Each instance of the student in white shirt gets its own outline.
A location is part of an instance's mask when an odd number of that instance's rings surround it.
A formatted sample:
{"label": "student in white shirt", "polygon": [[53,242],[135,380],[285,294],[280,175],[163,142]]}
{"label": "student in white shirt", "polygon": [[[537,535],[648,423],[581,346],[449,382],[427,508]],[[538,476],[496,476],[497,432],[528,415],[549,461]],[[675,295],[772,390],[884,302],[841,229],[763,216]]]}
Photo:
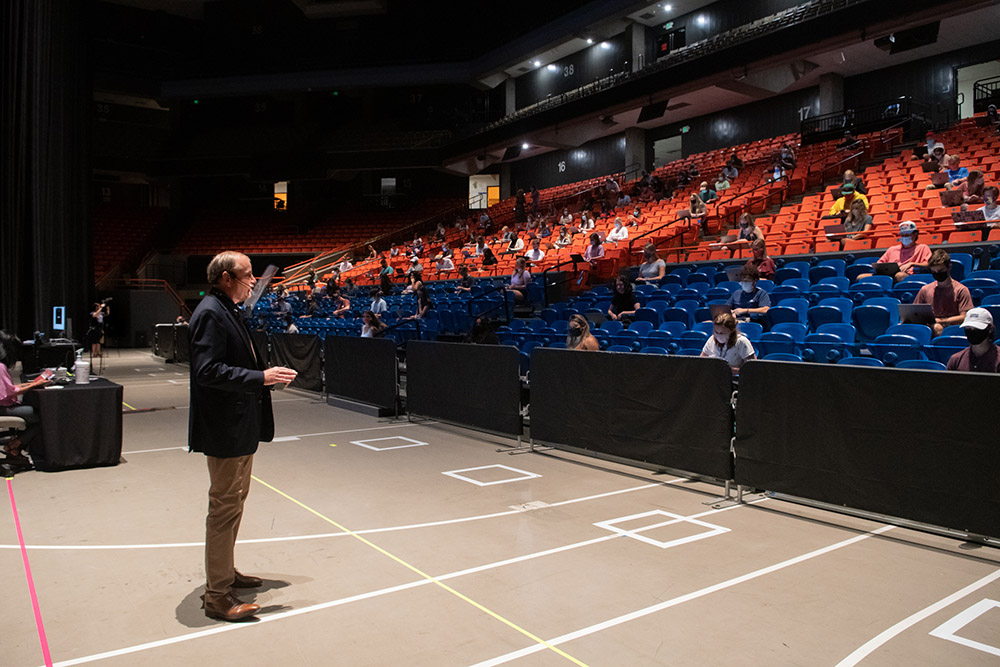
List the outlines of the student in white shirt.
{"label": "student in white shirt", "polygon": [[628,229],[622,223],[622,219],[619,217],[615,217],[614,226],[606,238],[606,241],[613,242],[620,242],[628,239]]}
{"label": "student in white shirt", "polygon": [[535,238],[532,242],[532,249],[526,253],[526,257],[530,262],[535,263],[541,261],[545,256],[545,252],[540,249],[540,240]]}

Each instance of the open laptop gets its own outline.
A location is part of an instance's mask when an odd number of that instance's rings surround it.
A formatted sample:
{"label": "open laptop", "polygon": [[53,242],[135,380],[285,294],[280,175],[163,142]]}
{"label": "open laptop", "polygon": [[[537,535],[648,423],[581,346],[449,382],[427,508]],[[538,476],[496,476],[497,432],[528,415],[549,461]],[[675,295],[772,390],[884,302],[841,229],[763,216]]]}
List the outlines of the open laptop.
{"label": "open laptop", "polygon": [[841,224],[835,224],[833,225],[828,225],[824,227],[824,231],[827,236],[842,234],[846,233],[845,225]]}
{"label": "open laptop", "polygon": [[968,211],[956,211],[952,212],[952,217],[953,221],[956,225],[975,224],[985,222],[985,212],[981,209]]}
{"label": "open laptop", "polygon": [[950,179],[947,172],[942,171],[932,173],[930,178],[932,183],[936,186],[941,187],[948,183]]}
{"label": "open laptop", "polygon": [[582,263],[587,261],[580,253],[574,253],[569,256],[571,260],[576,263]]}
{"label": "open laptop", "polygon": [[935,323],[935,317],[933,313],[933,308],[931,304],[899,304],[898,307],[899,318],[901,323],[909,323],[931,325]]}
{"label": "open laptop", "polygon": [[875,275],[883,275],[894,276],[900,272],[899,264],[894,262],[884,262],[882,263],[875,263],[873,266]]}
{"label": "open laptop", "polygon": [[738,235],[725,235],[727,236],[721,237],[719,241],[711,244],[711,247],[721,247],[725,245],[733,242],[738,239]]}
{"label": "open laptop", "polygon": [[928,173],[928,172],[933,173],[938,172],[940,168],[940,165],[937,161],[927,160],[922,163],[921,167],[923,172]]}
{"label": "open laptop", "polygon": [[940,193],[941,205],[946,207],[961,206],[964,202],[964,197],[962,191],[952,190],[947,190]]}
{"label": "open laptop", "polygon": [[734,266],[729,266],[724,269],[727,276],[728,281],[736,282],[743,268],[743,265],[732,265]]}

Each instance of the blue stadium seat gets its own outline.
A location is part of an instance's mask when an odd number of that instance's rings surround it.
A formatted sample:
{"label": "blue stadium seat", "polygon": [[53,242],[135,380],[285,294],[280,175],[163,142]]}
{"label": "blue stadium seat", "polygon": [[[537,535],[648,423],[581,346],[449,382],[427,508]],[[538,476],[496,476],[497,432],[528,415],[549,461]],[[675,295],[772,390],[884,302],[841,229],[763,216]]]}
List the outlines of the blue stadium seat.
{"label": "blue stadium seat", "polygon": [[710,336],[700,331],[685,331],[674,337],[674,341],[682,348],[692,348],[697,347],[699,353]]}
{"label": "blue stadium seat", "polygon": [[669,332],[673,337],[688,329],[686,325],[680,322],[674,321],[664,321],[658,328],[659,331]]}
{"label": "blue stadium seat", "polygon": [[642,348],[639,352],[650,354],[659,354],[666,355],[669,353],[665,348],[653,346],[647,346],[649,347]]}
{"label": "blue stadium seat", "polygon": [[796,354],[777,352],[779,353],[771,353],[761,358],[765,361],[774,361],[797,362],[802,362],[803,358]]}
{"label": "blue stadium seat", "polygon": [[942,332],[941,336],[955,336],[965,338],[965,333],[963,329],[959,323],[955,325],[950,325],[944,328]]}
{"label": "blue stadium seat", "polygon": [[852,315],[858,338],[861,342],[866,343],[874,341],[877,337],[884,334],[893,323],[890,311],[883,305],[863,305],[855,308]]}
{"label": "blue stadium seat", "polygon": [[709,336],[713,335],[714,325],[711,321],[696,322],[692,328],[693,331],[700,331],[705,333]]}
{"label": "blue stadium seat", "polygon": [[630,330],[623,330],[611,336],[612,346],[625,346],[632,350],[637,351],[641,346],[640,336],[637,332]]}
{"label": "blue stadium seat", "polygon": [[887,296],[891,291],[891,287],[885,288],[875,283],[867,282],[860,282],[851,285],[848,291],[848,297],[852,299],[854,303],[859,305],[871,298]]}
{"label": "blue stadium seat", "polygon": [[847,343],[838,336],[828,333],[811,333],[806,336],[801,346],[803,359],[823,363],[830,362],[834,363],[849,355]]}
{"label": "blue stadium seat", "polygon": [[849,357],[839,360],[837,365],[847,365],[873,367],[883,367],[884,365],[880,360],[870,357],[860,357],[856,356],[854,357]]}
{"label": "blue stadium seat", "polygon": [[885,365],[894,366],[898,361],[906,359],[923,359],[922,349],[919,341],[912,336],[900,334],[885,334],[877,337],[873,342],[868,343],[868,347],[874,356],[881,360]]}
{"label": "blue stadium seat", "polygon": [[922,324],[916,324],[908,323],[906,324],[899,324],[889,327],[885,333],[890,335],[897,334],[912,336],[917,339],[922,347],[930,343],[932,336],[932,331],[930,327]]}
{"label": "blue stadium seat", "polygon": [[917,360],[903,360],[898,362],[895,367],[901,369],[930,370],[946,370],[946,364],[933,360],[919,359]]}
{"label": "blue stadium seat", "polygon": [[612,336],[624,329],[624,325],[621,321],[611,320],[606,320],[598,327]]}
{"label": "blue stadium seat", "polygon": [[607,348],[606,352],[624,352],[628,353],[633,351],[630,346],[614,344]]}
{"label": "blue stadium seat", "polygon": [[738,325],[738,330],[752,342],[759,340],[763,332],[763,325],[757,322],[740,322]]}
{"label": "blue stadium seat", "polygon": [[773,332],[789,334],[795,342],[799,343],[803,342],[808,332],[808,327],[804,324],[793,322],[777,323],[771,330]]}
{"label": "blue stadium seat", "polygon": [[765,315],[773,330],[775,324],[785,322],[797,322],[805,325],[807,322],[807,317],[809,306],[808,300],[803,298],[791,298],[782,300],[780,306],[772,306]]}
{"label": "blue stadium seat", "polygon": [[795,342],[791,335],[787,333],[775,332],[765,332],[754,345],[758,355],[762,357],[776,353],[785,353],[792,354],[795,350]]}
{"label": "blue stadium seat", "polygon": [[961,281],[968,275],[972,273],[973,265],[973,258],[971,254],[959,252],[950,253],[951,265],[951,274],[954,279]]}
{"label": "blue stadium seat", "polygon": [[837,270],[831,266],[818,265],[810,268],[808,272],[808,279],[813,284],[818,284],[821,279],[828,278],[837,277]]}
{"label": "blue stadium seat", "polygon": [[955,354],[969,347],[968,341],[964,335],[960,336],[939,336],[932,339],[930,343],[924,349],[928,358],[946,364],[949,359]]}
{"label": "blue stadium seat", "polygon": [[853,346],[856,340],[857,335],[856,328],[850,324],[824,324],[817,329],[816,333],[836,335],[849,345]]}
{"label": "blue stadium seat", "polygon": [[803,290],[793,285],[787,285],[783,284],[777,286],[769,292],[772,307],[780,304],[784,300],[790,298],[801,298],[806,294]]}
{"label": "blue stadium seat", "polygon": [[644,321],[635,321],[629,325],[628,329],[637,333],[641,337],[647,336],[649,332],[653,330],[654,324]]}
{"label": "blue stadium seat", "polygon": [[783,284],[786,280],[798,278],[803,278],[802,272],[796,268],[783,268],[777,269],[774,275],[774,281],[779,285]]}

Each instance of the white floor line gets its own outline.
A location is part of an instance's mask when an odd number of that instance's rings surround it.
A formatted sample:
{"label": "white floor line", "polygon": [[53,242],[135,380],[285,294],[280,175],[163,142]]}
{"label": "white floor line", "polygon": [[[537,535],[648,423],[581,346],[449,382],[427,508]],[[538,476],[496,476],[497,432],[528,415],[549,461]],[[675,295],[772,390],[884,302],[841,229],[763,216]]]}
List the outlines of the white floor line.
{"label": "white floor line", "polygon": [[[261,623],[272,622],[304,614],[322,610],[434,583],[434,578],[438,581],[448,580],[501,567],[512,564],[588,546],[622,537],[621,535],[613,534],[542,551],[436,576],[432,579],[423,579],[348,597],[283,612],[262,615],[257,623],[228,624],[178,636],[54,663],[53,667],[67,667],[162,647],[225,632],[255,627]],[[724,508],[711,510],[684,518],[694,518],[739,508],[744,505],[735,505]],[[752,502],[761,502],[766,499],[762,498]]]}
{"label": "white floor line", "polygon": [[[879,534],[892,530],[895,526],[885,526],[866,533],[807,553],[726,581],[626,614],[560,636],[546,641],[549,645],[557,646],[678,605],[745,582],[845,547]],[[502,664],[545,650],[547,646],[540,644],[535,644],[529,647],[478,663],[471,667],[490,667]]]}
{"label": "white floor line", "polygon": [[147,453],[164,451],[181,450],[187,450],[187,447],[171,447],[152,449],[143,450],[123,451],[120,453],[123,455],[130,454]]}
{"label": "white floor line", "polygon": [[860,647],[838,663],[837,667],[852,667],[889,641],[910,627],[977,590],[1000,578],[1000,568],[988,575],[952,594],[902,620],[878,635]]}
{"label": "white floor line", "polygon": [[384,426],[353,429],[315,433],[303,434],[296,434],[294,437],[302,438],[309,437],[359,432],[371,431],[418,426],[438,423],[436,422],[421,422],[415,423],[397,424]]}
{"label": "white floor line", "polygon": [[[525,514],[521,509],[414,524],[359,530],[353,532],[364,535],[432,527],[476,521],[520,514]],[[203,547],[205,542],[179,542],[177,543],[101,545],[26,545],[27,549],[44,550],[111,550],[198,547]],[[256,538],[237,540],[238,545],[321,539],[346,536],[348,533],[334,532],[306,535],[265,538]],[[678,480],[670,480],[669,482],[644,485],[553,503],[549,507],[581,502],[658,487],[673,483]],[[20,549],[19,545],[0,544],[0,549]]]}

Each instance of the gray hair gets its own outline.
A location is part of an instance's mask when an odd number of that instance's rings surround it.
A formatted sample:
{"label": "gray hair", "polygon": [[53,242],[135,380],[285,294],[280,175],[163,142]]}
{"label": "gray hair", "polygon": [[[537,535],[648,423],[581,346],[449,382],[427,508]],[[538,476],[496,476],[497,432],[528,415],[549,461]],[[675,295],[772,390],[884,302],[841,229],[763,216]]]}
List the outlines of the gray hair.
{"label": "gray hair", "polygon": [[216,255],[210,262],[207,268],[207,279],[209,284],[213,285],[217,285],[225,271],[234,276],[234,270],[241,259],[246,258],[245,254],[235,251],[225,251]]}

